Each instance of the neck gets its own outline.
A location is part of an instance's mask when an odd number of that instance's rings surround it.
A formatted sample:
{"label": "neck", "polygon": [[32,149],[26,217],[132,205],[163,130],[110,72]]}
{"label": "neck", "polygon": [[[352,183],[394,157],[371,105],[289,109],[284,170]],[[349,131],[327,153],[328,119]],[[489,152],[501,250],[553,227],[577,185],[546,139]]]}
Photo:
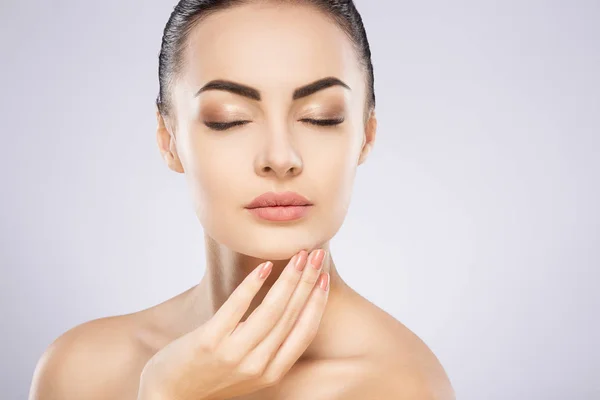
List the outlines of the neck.
{"label": "neck", "polygon": [[[257,266],[266,261],[271,261],[273,264],[272,271],[252,301],[242,320],[243,322],[262,301],[289,262],[292,257],[280,260],[270,260],[253,257],[235,252],[215,241],[205,234],[206,254],[206,264],[205,273],[200,283],[192,289],[193,306],[196,315],[200,316],[203,321],[210,319],[227,300],[232,293],[241,283]],[[320,248],[327,251],[323,263],[322,272],[328,272],[330,276],[328,304],[335,297],[346,284],[338,274],[330,252],[329,241],[317,247],[304,249],[309,252],[315,249]]]}
{"label": "neck", "polygon": [[[244,321],[261,302],[276,281],[290,259],[276,260],[265,260],[234,252],[205,235],[206,251],[206,264],[205,273],[200,283],[160,306],[149,309],[151,322],[159,319],[163,338],[156,342],[156,348],[159,349],[175,338],[192,331],[211,319],[248,274],[264,261],[271,261],[273,265],[272,271],[253,300],[241,321]],[[329,249],[329,242],[313,248],[304,248],[309,252],[320,247],[326,251],[322,272],[329,272],[330,276],[328,300],[319,325],[319,331],[301,358],[306,359],[317,359],[328,351],[327,341],[328,333],[337,325],[334,316],[339,313],[348,297],[353,291],[338,274]]]}

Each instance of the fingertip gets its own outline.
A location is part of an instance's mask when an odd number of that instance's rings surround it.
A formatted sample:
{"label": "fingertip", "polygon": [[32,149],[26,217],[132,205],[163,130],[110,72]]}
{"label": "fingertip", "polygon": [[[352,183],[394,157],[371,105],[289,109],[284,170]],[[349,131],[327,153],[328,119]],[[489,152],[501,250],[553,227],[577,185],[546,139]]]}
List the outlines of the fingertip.
{"label": "fingertip", "polygon": [[323,291],[328,292],[329,290],[329,279],[330,277],[328,272],[324,272],[319,278],[319,286]]}
{"label": "fingertip", "polygon": [[273,266],[273,262],[268,261],[260,265],[259,268],[259,279],[263,280],[267,278],[271,271]]}

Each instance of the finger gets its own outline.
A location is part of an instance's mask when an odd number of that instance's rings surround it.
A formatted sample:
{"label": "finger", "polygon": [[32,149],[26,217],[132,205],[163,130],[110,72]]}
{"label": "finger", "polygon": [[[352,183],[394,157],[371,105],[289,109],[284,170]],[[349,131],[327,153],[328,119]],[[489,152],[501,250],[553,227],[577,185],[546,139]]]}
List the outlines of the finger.
{"label": "finger", "polygon": [[234,332],[239,331],[242,327],[244,325],[245,321],[243,321],[239,323],[236,327],[234,331]]}
{"label": "finger", "polygon": [[257,365],[266,365],[273,357],[294,326],[313,291],[323,268],[326,253],[324,252],[315,256],[308,262],[303,274],[301,280],[293,294],[282,317],[279,320],[274,328],[268,333],[267,337],[254,348],[246,357],[241,364],[254,367]]}
{"label": "finger", "polygon": [[272,359],[271,363],[267,366],[263,373],[263,377],[279,377],[285,375],[305,351],[316,335],[325,309],[329,293],[328,287],[326,291],[321,288],[322,283],[329,285],[329,273],[322,273],[314,288],[310,298],[291,331]]}
{"label": "finger", "polygon": [[[298,261],[297,269],[302,271],[298,280],[302,283],[303,280],[307,280],[306,275],[307,265],[310,265],[311,261],[316,253],[316,250],[310,253],[311,254],[304,254],[307,252],[303,250],[297,254],[301,257]],[[292,302],[298,290],[299,285],[297,283],[292,295],[292,297],[288,299],[288,303],[284,309],[284,313],[288,309],[290,304],[294,304]],[[260,307],[257,307],[249,316],[246,320],[250,320],[250,318],[260,318],[260,315],[255,315],[261,312]],[[263,300],[259,306],[267,306],[267,302],[272,298],[273,294],[268,294]],[[271,291],[275,291],[277,289],[271,289]],[[307,257],[303,257],[307,255]]]}
{"label": "finger", "polygon": [[261,264],[253,271],[245,277],[241,284],[239,284],[222,306],[218,310],[212,318],[204,325],[202,335],[209,341],[219,341],[231,332],[238,324],[248,309],[252,301],[264,283],[268,275],[261,277],[260,274],[266,272],[270,273],[273,265],[270,261]]}
{"label": "finger", "polygon": [[238,349],[244,355],[254,348],[273,328],[285,310],[288,303],[303,274],[303,272],[298,269],[298,265],[303,265],[307,258],[307,252],[303,250],[292,258],[281,274],[281,275],[267,294],[261,303],[251,314],[247,319],[243,330],[231,335],[227,340],[230,348]]}

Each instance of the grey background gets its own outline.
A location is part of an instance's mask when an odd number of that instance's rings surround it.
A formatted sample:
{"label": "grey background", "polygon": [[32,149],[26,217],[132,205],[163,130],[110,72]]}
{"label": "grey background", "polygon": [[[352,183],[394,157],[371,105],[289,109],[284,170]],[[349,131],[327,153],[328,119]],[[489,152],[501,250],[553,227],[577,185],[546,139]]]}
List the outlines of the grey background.
{"label": "grey background", "polygon": [[[446,369],[460,399],[600,399],[599,255],[600,35],[600,3],[593,1],[416,2],[359,0],[356,5],[362,13],[373,51],[379,123],[377,142],[368,162],[359,168],[352,205],[344,225],[331,244],[341,275],[359,292],[403,322],[430,346]],[[26,399],[35,363],[52,340],[71,327],[91,319],[131,312],[156,304],[192,286],[202,277],[204,256],[202,230],[193,212],[183,176],[170,172],[161,160],[155,141],[154,99],[157,92],[157,60],[162,30],[175,1],[43,1],[3,1],[0,7],[2,153],[0,169],[1,186],[0,391],[2,399]]]}

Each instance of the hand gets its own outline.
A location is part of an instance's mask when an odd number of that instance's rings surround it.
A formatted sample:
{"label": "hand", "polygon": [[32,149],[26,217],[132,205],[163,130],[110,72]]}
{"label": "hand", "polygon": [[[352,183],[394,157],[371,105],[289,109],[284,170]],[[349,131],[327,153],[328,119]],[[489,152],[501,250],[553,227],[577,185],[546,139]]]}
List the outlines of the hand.
{"label": "hand", "polygon": [[[303,249],[292,258],[262,302],[244,322],[239,323],[265,280],[259,276],[264,266],[269,273],[273,264],[269,262],[260,265],[246,277],[211,319],[196,329],[171,342],[152,357],[141,372],[139,400],[201,400],[225,399],[249,393],[276,384],[290,369],[316,336],[330,291],[321,289],[321,284],[328,285],[329,273],[321,273],[325,251],[320,249],[312,252],[309,257]],[[296,261],[298,266],[306,266],[302,272],[296,268]],[[311,261],[318,266],[313,268]]]}

